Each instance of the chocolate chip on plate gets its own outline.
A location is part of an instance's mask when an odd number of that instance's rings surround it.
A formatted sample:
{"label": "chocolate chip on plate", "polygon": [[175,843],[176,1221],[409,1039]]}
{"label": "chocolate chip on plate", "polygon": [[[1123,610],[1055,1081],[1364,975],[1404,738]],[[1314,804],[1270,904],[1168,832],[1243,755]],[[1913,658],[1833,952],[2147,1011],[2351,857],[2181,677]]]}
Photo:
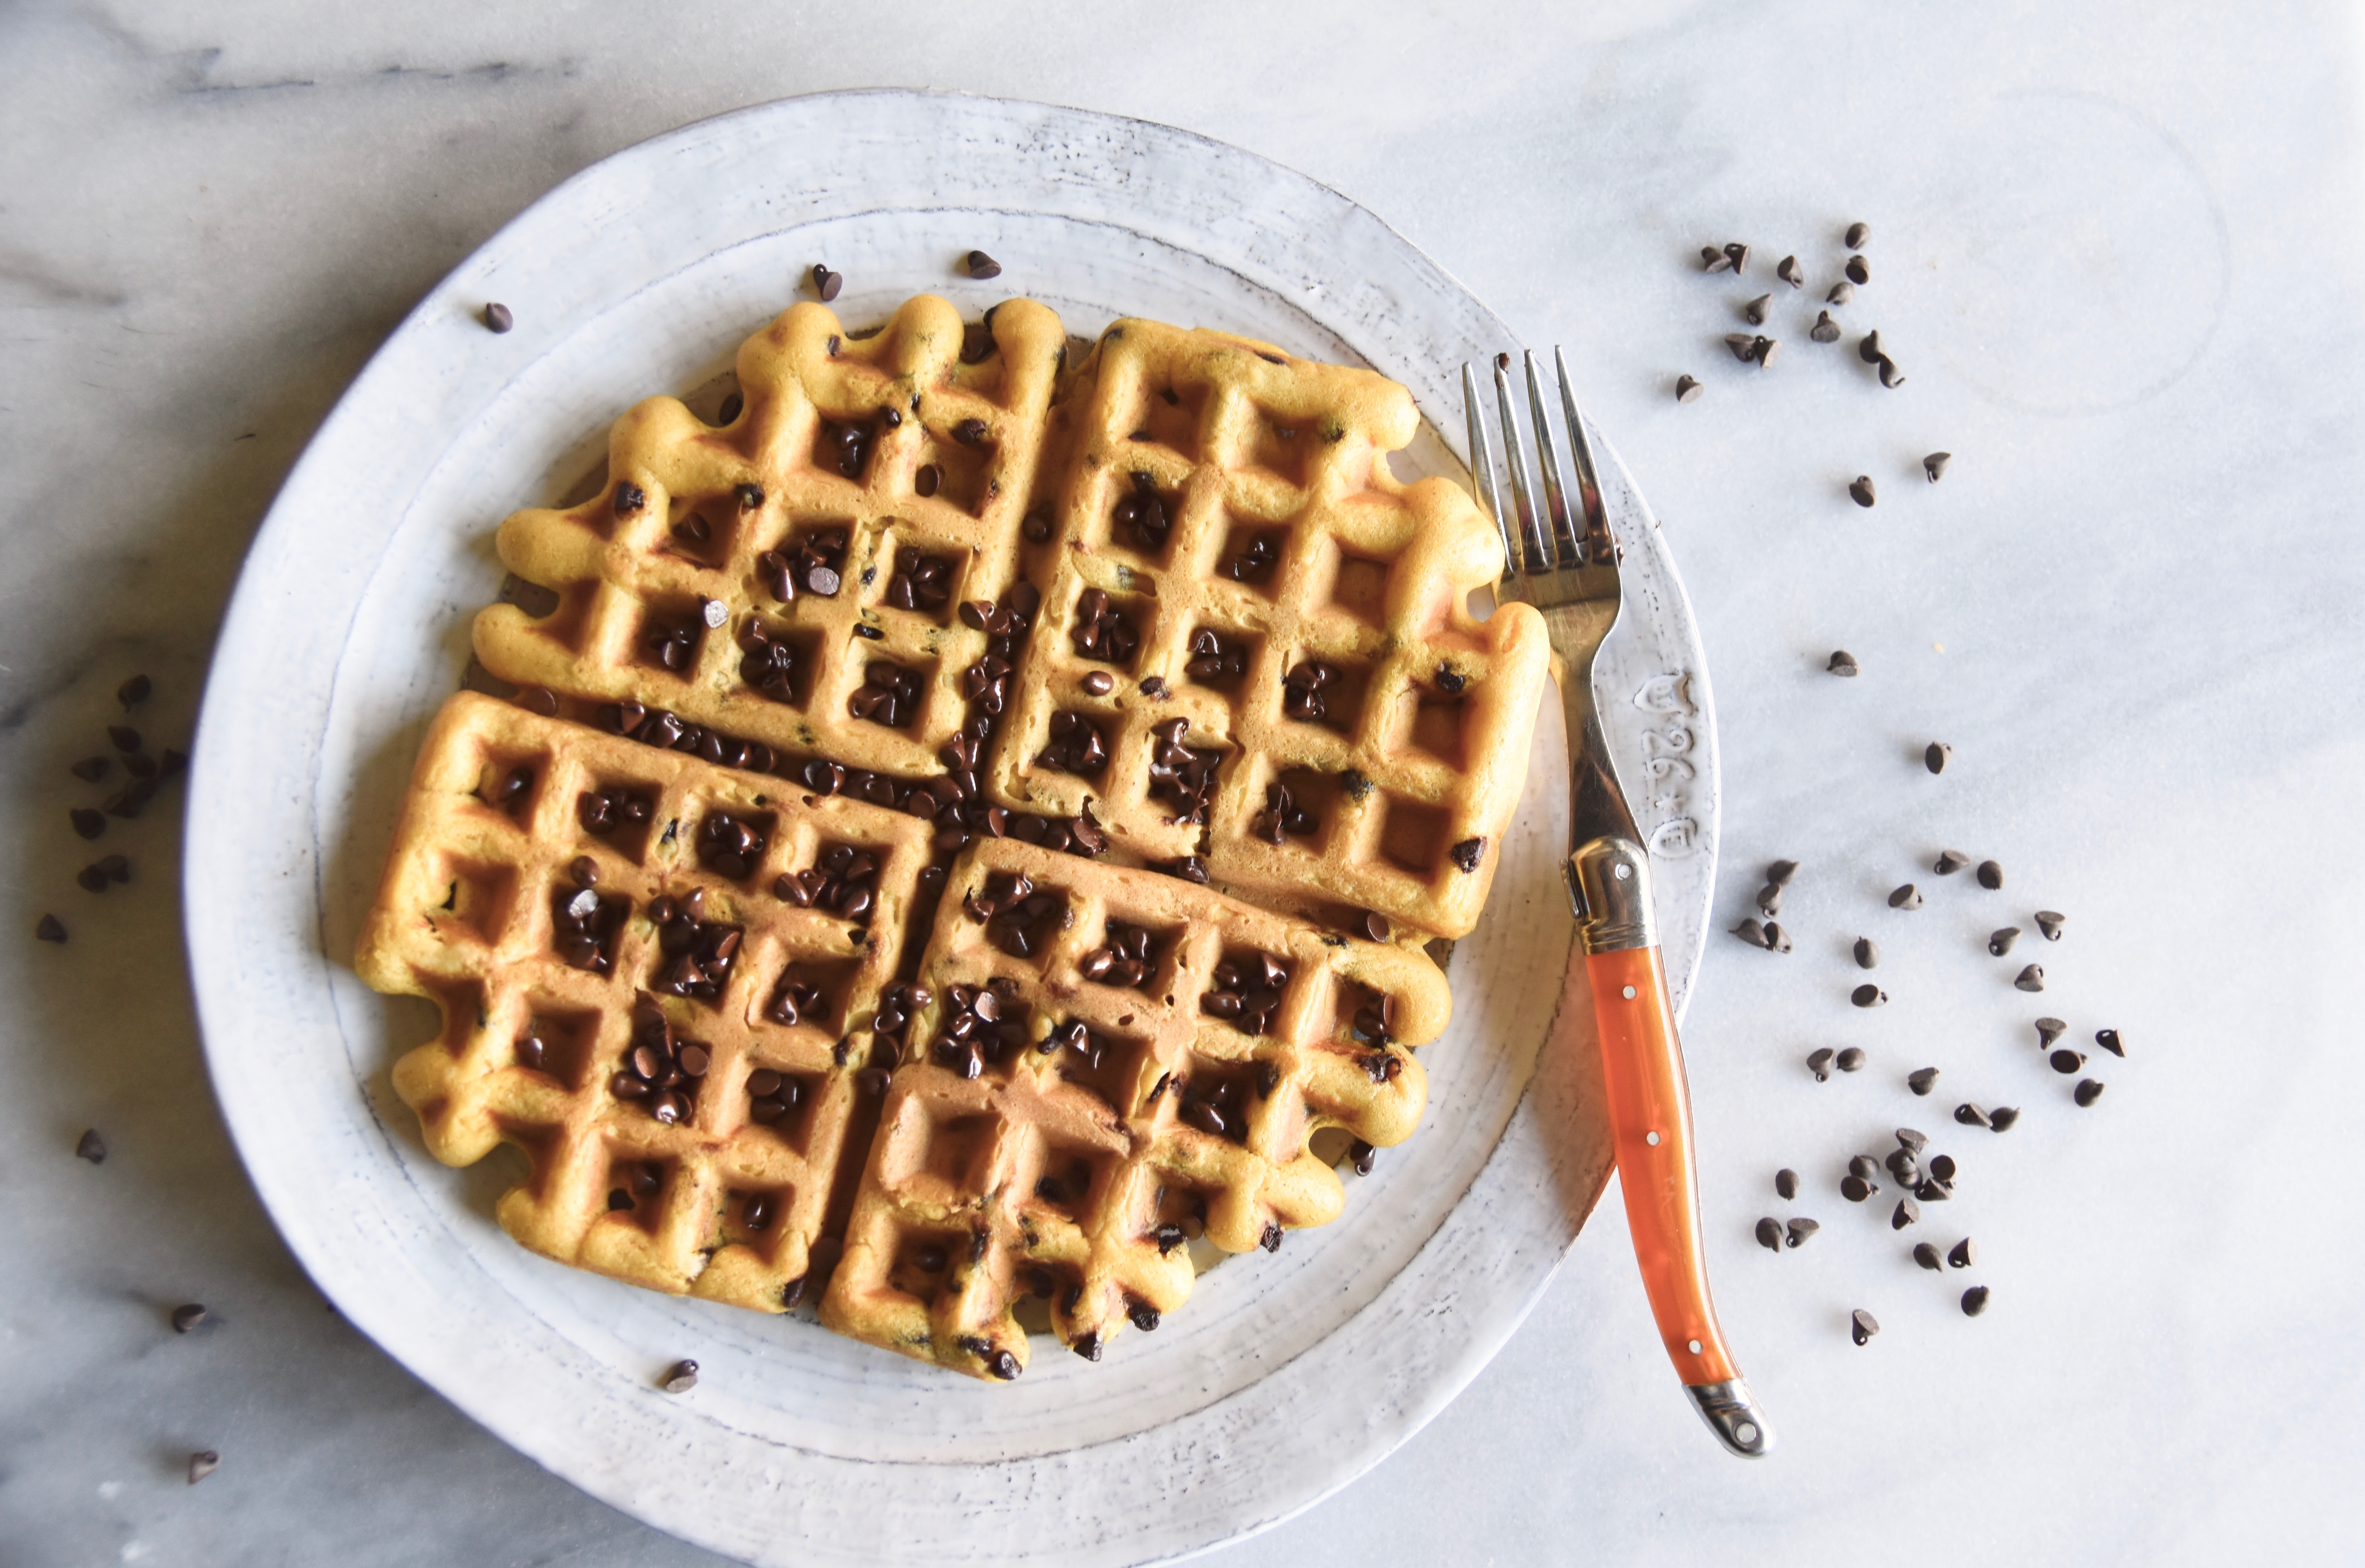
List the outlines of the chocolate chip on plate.
{"label": "chocolate chip on plate", "polygon": [[2126,1053],[2120,1032],[2113,1027],[2097,1030],[2095,1036],[2096,1044],[2116,1057],[2125,1058]]}
{"label": "chocolate chip on plate", "polygon": [[1754,1229],[1755,1238],[1759,1244],[1770,1250],[1778,1253],[1784,1247],[1784,1229],[1780,1222],[1769,1216],[1757,1221]]}
{"label": "chocolate chip on plate", "polygon": [[1776,1173],[1775,1183],[1777,1195],[1787,1201],[1795,1199],[1799,1186],[1799,1178],[1795,1170],[1784,1167]]}
{"label": "chocolate chip on plate", "polygon": [[1987,1309],[1990,1299],[1990,1287],[1984,1285],[1976,1285],[1966,1291],[1961,1299],[1961,1309],[1967,1316],[1978,1316]]}
{"label": "chocolate chip on plate", "polygon": [[1830,655],[1826,666],[1828,672],[1843,678],[1854,678],[1860,674],[1860,666],[1855,656],[1844,650],[1835,650]]}
{"label": "chocolate chip on plate", "polygon": [[1976,871],[1976,878],[1981,887],[1990,890],[2000,890],[2004,885],[2004,873],[1999,862],[1990,859],[1979,864]]}
{"label": "chocolate chip on plate", "polygon": [[2034,1020],[2034,1027],[2039,1036],[2040,1049],[2049,1048],[2055,1041],[2066,1032],[2068,1026],[2065,1021],[2054,1017],[2045,1016]]}
{"label": "chocolate chip on plate", "polygon": [[496,334],[508,333],[513,327],[513,313],[504,303],[489,302],[483,307],[481,317],[484,326]]}
{"label": "chocolate chip on plate", "polygon": [[2045,988],[2045,972],[2041,965],[2031,964],[2024,967],[2015,978],[2013,982],[2016,988],[2028,992],[2041,992]]}
{"label": "chocolate chip on plate", "polygon": [[1957,1242],[1946,1254],[1946,1262],[1956,1269],[1966,1269],[1973,1266],[1976,1261],[1976,1249],[1972,1238],[1966,1237]]}
{"label": "chocolate chip on plate", "polygon": [[1851,1313],[1851,1333],[1854,1342],[1860,1347],[1868,1344],[1869,1340],[1879,1332],[1879,1326],[1876,1318],[1869,1312],[1859,1308]]}
{"label": "chocolate chip on plate", "polygon": [[1944,1264],[1940,1252],[1934,1244],[1926,1241],[1914,1244],[1911,1256],[1920,1267],[1933,1271],[1943,1271]]}
{"label": "chocolate chip on plate", "polygon": [[1789,1221],[1787,1229],[1787,1245],[1794,1250],[1820,1230],[1819,1222],[1808,1217],[1797,1217]]}
{"label": "chocolate chip on plate", "polygon": [[1922,897],[1913,884],[1909,883],[1901,885],[1890,893],[1888,900],[1889,904],[1892,909],[1912,910],[1922,907]]}
{"label": "chocolate chip on plate", "polygon": [[2080,1107],[2090,1107],[2101,1098],[2106,1087],[2103,1082],[2090,1079],[2081,1080],[2073,1092],[2073,1100]]}
{"label": "chocolate chip on plate", "polygon": [[981,250],[971,250],[964,259],[969,275],[973,279],[985,280],[999,276],[1003,270],[1001,264],[989,254]]}
{"label": "chocolate chip on plate", "polygon": [[1877,946],[1871,938],[1859,936],[1853,945],[1854,958],[1859,968],[1869,970],[1877,968],[1879,962],[1879,951]]}
{"label": "chocolate chip on plate", "polygon": [[699,1381],[699,1364],[695,1360],[684,1359],[670,1367],[661,1381],[662,1389],[670,1394],[683,1394],[695,1387]]}
{"label": "chocolate chip on plate", "polygon": [[1841,1049],[1837,1054],[1836,1064],[1842,1071],[1851,1073],[1861,1070],[1866,1063],[1866,1054],[1860,1047],[1851,1047]]}
{"label": "chocolate chip on plate", "polygon": [[1925,1096],[1929,1094],[1940,1074],[1940,1070],[1934,1067],[1927,1067],[1911,1071],[1908,1076],[1908,1084],[1911,1092],[1918,1096]]}

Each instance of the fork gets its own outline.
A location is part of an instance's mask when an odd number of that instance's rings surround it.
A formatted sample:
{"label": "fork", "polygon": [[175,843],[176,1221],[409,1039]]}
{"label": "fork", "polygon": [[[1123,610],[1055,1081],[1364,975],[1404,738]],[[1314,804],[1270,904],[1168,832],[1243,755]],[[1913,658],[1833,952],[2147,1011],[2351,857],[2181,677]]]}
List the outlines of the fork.
{"label": "fork", "polygon": [[[1496,355],[1493,371],[1512,499],[1511,514],[1503,509],[1476,375],[1469,364],[1462,368],[1476,499],[1502,532],[1506,566],[1496,597],[1530,603],[1541,613],[1553,654],[1571,754],[1571,854],[1565,871],[1592,992],[1618,1169],[1642,1279],[1664,1347],[1698,1412],[1731,1452],[1754,1459],[1771,1451],[1775,1439],[1725,1347],[1708,1288],[1698,1208],[1687,1085],[1662,961],[1652,898],[1650,864],[1599,722],[1593,685],[1595,657],[1622,610],[1620,553],[1603,502],[1594,455],[1562,351],[1553,350],[1564,442],[1556,433],[1534,353],[1524,354],[1528,419],[1541,489],[1532,481],[1506,353]],[[1563,477],[1563,445],[1575,470],[1574,487]]]}

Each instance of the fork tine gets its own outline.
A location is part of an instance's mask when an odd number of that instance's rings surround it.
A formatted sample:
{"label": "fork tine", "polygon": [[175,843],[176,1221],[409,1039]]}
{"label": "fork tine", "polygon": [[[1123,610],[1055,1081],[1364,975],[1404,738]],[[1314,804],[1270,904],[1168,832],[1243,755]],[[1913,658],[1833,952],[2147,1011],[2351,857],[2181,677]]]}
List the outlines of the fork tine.
{"label": "fork tine", "polygon": [[1469,438],[1470,465],[1477,500],[1485,511],[1496,522],[1504,546],[1503,577],[1509,578],[1517,569],[1519,552],[1498,496],[1494,454],[1486,428],[1477,379],[1472,364],[1465,363],[1462,370]]}
{"label": "fork tine", "polygon": [[1573,385],[1563,350],[1556,344],[1554,357],[1563,409],[1569,435],[1585,526],[1584,540],[1587,556],[1597,561],[1604,561],[1614,545],[1608,532],[1597,467],[1583,418],[1574,397]]}
{"label": "fork tine", "polygon": [[1544,397],[1537,358],[1530,350],[1523,356],[1531,421],[1537,446],[1537,460],[1543,484],[1544,515],[1548,521],[1547,555],[1551,565],[1562,569],[1581,564],[1580,540],[1571,525],[1559,454]]}
{"label": "fork tine", "polygon": [[1534,487],[1529,474],[1517,410],[1507,373],[1508,354],[1497,354],[1494,376],[1519,535],[1525,545],[1524,569],[1532,574],[1551,569],[1552,555],[1541,530],[1535,506]]}

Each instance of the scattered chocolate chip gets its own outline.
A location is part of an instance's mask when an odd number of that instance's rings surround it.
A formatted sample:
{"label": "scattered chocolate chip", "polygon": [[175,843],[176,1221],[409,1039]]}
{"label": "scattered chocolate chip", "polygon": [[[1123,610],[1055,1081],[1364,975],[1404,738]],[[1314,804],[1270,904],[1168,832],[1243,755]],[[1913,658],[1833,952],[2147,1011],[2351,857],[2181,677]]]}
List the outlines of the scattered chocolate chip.
{"label": "scattered chocolate chip", "polygon": [[2040,1049],[2049,1048],[2055,1040],[2065,1033],[2068,1027],[2066,1022],[2057,1018],[2047,1016],[2035,1019],[2034,1026],[2039,1036]]}
{"label": "scattered chocolate chip", "polygon": [[1863,1203],[1878,1191],[1877,1186],[1866,1178],[1852,1173],[1842,1180],[1841,1188],[1844,1196],[1851,1203]]}
{"label": "scattered chocolate chip", "polygon": [[1844,238],[1846,245],[1850,250],[1861,250],[1868,240],[1871,231],[1867,223],[1857,221],[1851,224],[1845,231]]}
{"label": "scattered chocolate chip", "polygon": [[1966,1269],[1974,1266],[1976,1260],[1976,1249],[1972,1238],[1966,1237],[1960,1240],[1947,1252],[1945,1260],[1951,1266],[1957,1269]]}
{"label": "scattered chocolate chip", "polygon": [[1679,375],[1676,386],[1676,398],[1680,403],[1687,404],[1697,401],[1704,392],[1704,385],[1689,374]]}
{"label": "scattered chocolate chip", "polygon": [[1879,342],[1879,332],[1876,330],[1867,333],[1859,342],[1857,350],[1860,360],[1868,364],[1877,364],[1884,356]]}
{"label": "scattered chocolate chip", "polygon": [[1820,312],[1817,320],[1809,330],[1810,341],[1820,343],[1830,343],[1837,342],[1842,335],[1842,328],[1832,319],[1827,309]]}
{"label": "scattered chocolate chip", "polygon": [[1975,874],[1978,884],[1989,890],[2001,890],[2004,885],[2004,873],[1999,863],[1991,859],[1979,863]]}
{"label": "scattered chocolate chip", "polygon": [[112,759],[102,756],[96,756],[82,759],[71,765],[70,771],[77,778],[86,782],[97,782],[105,777],[112,767]]}
{"label": "scattered chocolate chip", "polygon": [[1990,1297],[1990,1288],[1985,1285],[1976,1285],[1966,1291],[1961,1299],[1961,1309],[1967,1316],[1978,1316],[1987,1309]]}
{"label": "scattered chocolate chip", "polygon": [[1820,1230],[1820,1223],[1811,1218],[1799,1217],[1789,1221],[1787,1229],[1787,1246],[1796,1249]]}
{"label": "scattered chocolate chip", "polygon": [[1956,851],[1945,850],[1937,857],[1933,868],[1936,874],[1944,876],[1955,874],[1969,864],[1967,857]]}
{"label": "scattered chocolate chip", "polygon": [[1769,1216],[1761,1218],[1755,1225],[1754,1234],[1758,1243],[1770,1250],[1777,1253],[1782,1249],[1784,1241],[1784,1229],[1780,1222]]}
{"label": "scattered chocolate chip", "polygon": [[2016,976],[2013,982],[2016,988],[2027,992],[2041,992],[2045,988],[2045,973],[2041,965],[2029,964]]}
{"label": "scattered chocolate chip", "polygon": [[1787,1201],[1795,1198],[1799,1190],[1799,1177],[1794,1170],[1786,1168],[1777,1171],[1775,1184],[1777,1195]]}
{"label": "scattered chocolate chip", "polygon": [[1887,388],[1894,388],[1903,385],[1907,377],[1901,373],[1894,361],[1884,355],[1877,362],[1878,377],[1882,386]]}
{"label": "scattered chocolate chip", "polygon": [[1834,284],[1826,295],[1825,303],[1830,306],[1844,306],[1852,301],[1854,294],[1854,285],[1844,280]]}
{"label": "scattered chocolate chip", "polygon": [[1926,1241],[1915,1244],[1911,1256],[1921,1268],[1933,1271],[1943,1271],[1944,1264],[1939,1251],[1933,1244]]}
{"label": "scattered chocolate chip", "polygon": [[510,332],[513,326],[513,313],[505,304],[491,302],[484,306],[481,314],[483,324],[495,334]]}
{"label": "scattered chocolate chip", "polygon": [[2116,1057],[2125,1058],[2126,1053],[2121,1035],[2115,1028],[2106,1028],[2096,1031],[2095,1039],[2098,1046]]}
{"label": "scattered chocolate chip", "polygon": [[1925,455],[1922,462],[1928,482],[1933,484],[1940,480],[1951,461],[1951,453],[1936,452]]}
{"label": "scattered chocolate chip", "polygon": [[1884,1004],[1888,999],[1884,991],[1874,983],[1866,982],[1854,989],[1850,997],[1852,1003],[1858,1008],[1870,1008]]}
{"label": "scattered chocolate chip", "polygon": [[1796,288],[1803,287],[1804,274],[1796,256],[1788,255],[1777,264],[1776,274],[1777,278]]}
{"label": "scattered chocolate chip", "polygon": [[1914,1195],[1922,1202],[1947,1201],[1953,1196],[1951,1183],[1934,1177],[1920,1182],[1914,1190]]}
{"label": "scattered chocolate chip", "polygon": [[2076,1073],[2081,1070],[2086,1059],[2085,1054],[2068,1047],[2058,1047],[2052,1051],[2047,1059],[2054,1071],[2066,1076]]}
{"label": "scattered chocolate chip", "polygon": [[1760,336],[1753,341],[1751,357],[1763,368],[1769,368],[1778,356],[1780,349],[1779,341]]}
{"label": "scattered chocolate chip", "polygon": [[1830,673],[1844,678],[1855,678],[1860,672],[1860,666],[1856,658],[1845,650],[1833,650],[1825,666]]}
{"label": "scattered chocolate chip", "polygon": [[1955,1118],[1959,1124],[1986,1127],[1990,1125],[1988,1114],[1976,1103],[1967,1102],[1958,1105],[1954,1112]]}
{"label": "scattered chocolate chip", "polygon": [[1789,953],[1792,949],[1792,940],[1784,928],[1775,922],[1768,921],[1765,927],[1767,946],[1770,950],[1779,953]]}
{"label": "scattered chocolate chip", "polygon": [[1989,1113],[1990,1130],[2000,1133],[2005,1131],[2017,1122],[2021,1114],[2018,1108],[2006,1106],[1996,1108]]}
{"label": "scattered chocolate chip", "polygon": [[1753,361],[1756,354],[1756,344],[1763,340],[1755,335],[1748,333],[1729,333],[1724,336],[1724,341],[1736,360],[1745,364]]}
{"label": "scattered chocolate chip", "polygon": [[171,1315],[171,1324],[175,1332],[185,1335],[193,1331],[207,1320],[209,1315],[206,1307],[197,1304],[187,1304],[176,1307]]}
{"label": "scattered chocolate chip", "polygon": [[1779,913],[1782,890],[1779,885],[1769,882],[1763,887],[1756,895],[1755,902],[1761,913],[1769,917]]}
{"label": "scattered chocolate chip", "polygon": [[1464,873],[1474,873],[1479,868],[1485,852],[1485,839],[1481,835],[1462,841],[1450,847],[1449,855],[1454,865]]}
{"label": "scattered chocolate chip", "polygon": [[[1703,271],[1712,274],[1731,270],[1732,259],[1713,245],[1703,247],[1701,252]],[[1503,355],[1504,360],[1508,360],[1508,355]]]}
{"label": "scattered chocolate chip", "polygon": [[699,1381],[699,1364],[695,1360],[684,1359],[674,1364],[667,1372],[661,1381],[661,1385],[665,1392],[671,1394],[683,1394],[695,1387]]}
{"label": "scattered chocolate chip", "polygon": [[999,276],[1003,270],[1001,264],[982,250],[971,250],[965,258],[968,274],[972,279],[986,280]]}
{"label": "scattered chocolate chip", "polygon": [[2049,941],[2060,941],[2067,918],[2057,912],[2041,910],[2034,913],[2034,921],[2043,936]]}
{"label": "scattered chocolate chip", "polygon": [[1757,297],[1747,302],[1743,310],[1745,319],[1753,325],[1764,325],[1772,296],[1767,294]]}
{"label": "scattered chocolate chip", "polygon": [[1918,1096],[1928,1096],[1940,1074],[1940,1070],[1934,1067],[1926,1067],[1909,1073],[1907,1081],[1911,1092]]}
{"label": "scattered chocolate chip", "polygon": [[106,819],[101,812],[89,808],[71,808],[70,819],[75,834],[86,840],[95,840],[106,831]]}
{"label": "scattered chocolate chip", "polygon": [[35,933],[37,940],[56,944],[64,944],[68,939],[67,927],[53,914],[44,913],[37,924]]}
{"label": "scattered chocolate chip", "polygon": [[1879,1325],[1870,1313],[1862,1309],[1855,1309],[1851,1315],[1851,1334],[1855,1343],[1859,1346],[1866,1345],[1872,1338],[1879,1332]]}
{"label": "scattered chocolate chip", "polygon": [[[219,1451],[208,1450],[193,1451],[189,1457],[186,1473],[188,1484],[195,1485],[211,1474],[219,1467],[221,1461]],[[502,325],[495,327],[495,330],[508,330],[505,320]],[[499,306],[488,309],[500,309]]]}
{"label": "scattered chocolate chip", "polygon": [[1900,1198],[1892,1213],[1892,1229],[1900,1230],[1911,1225],[1918,1223],[1921,1218],[1919,1204],[1915,1198],[1909,1196]]}
{"label": "scattered chocolate chip", "polygon": [[1899,1148],[1892,1149],[1883,1162],[1892,1176],[1910,1189],[1919,1183],[1922,1178],[1914,1148],[1900,1144]]}
{"label": "scattered chocolate chip", "polygon": [[1951,759],[1951,745],[1945,743],[1932,741],[1925,748],[1923,758],[1927,770],[1933,775],[1942,774]]}
{"label": "scattered chocolate chip", "polygon": [[2090,1107],[2103,1094],[2106,1085],[2100,1081],[2088,1079],[2080,1081],[2073,1092],[2073,1100],[2079,1107]]}
{"label": "scattered chocolate chip", "polygon": [[1859,475],[1847,487],[1849,497],[1860,507],[1868,509],[1876,505],[1876,494],[1873,481],[1869,476]]}
{"label": "scattered chocolate chip", "polygon": [[1829,1069],[1835,1053],[1828,1047],[1818,1049],[1809,1055],[1807,1064],[1818,1081],[1827,1081]]}
{"label": "scattered chocolate chip", "polygon": [[1988,942],[1988,949],[1992,957],[2003,957],[2009,953],[2016,942],[2020,930],[2016,926],[1997,929],[1991,933]]}
{"label": "scattered chocolate chip", "polygon": [[1765,874],[1766,882],[1777,887],[1787,887],[1793,881],[1799,868],[1799,862],[1788,859],[1777,859],[1767,866]]}
{"label": "scattered chocolate chip", "polygon": [[1848,1163],[1849,1173],[1867,1182],[1876,1181],[1882,1167],[1870,1155],[1857,1154],[1850,1157]]}
{"label": "scattered chocolate chip", "polygon": [[95,1128],[85,1130],[79,1138],[74,1152],[77,1157],[95,1165],[103,1163],[107,1156],[107,1146],[99,1133]]}
{"label": "scattered chocolate chip", "polygon": [[1950,1183],[1956,1179],[1956,1166],[1952,1157],[1942,1153],[1932,1157],[1929,1167],[1931,1174],[1939,1182]]}
{"label": "scattered chocolate chip", "polygon": [[136,674],[118,686],[116,695],[119,704],[128,712],[145,701],[152,693],[152,682],[146,674]]}
{"label": "scattered chocolate chip", "polygon": [[124,725],[109,725],[106,730],[111,743],[118,752],[128,754],[139,753],[142,746],[141,737],[137,730]]}
{"label": "scattered chocolate chip", "polygon": [[1844,273],[1849,282],[1859,286],[1869,283],[1869,268],[1866,260],[1859,256],[1850,258],[1844,266]]}
{"label": "scattered chocolate chip", "polygon": [[811,275],[813,290],[818,298],[824,303],[834,301],[839,295],[843,283],[843,275],[818,263],[812,269]]}
{"label": "scattered chocolate chip", "polygon": [[1869,937],[1859,937],[1854,942],[1853,954],[1858,968],[1868,970],[1877,968],[1879,962],[1879,951],[1877,944]]}
{"label": "scattered chocolate chip", "polygon": [[1744,917],[1732,929],[1732,933],[1751,945],[1762,948],[1770,946],[1764,924],[1756,918]]}

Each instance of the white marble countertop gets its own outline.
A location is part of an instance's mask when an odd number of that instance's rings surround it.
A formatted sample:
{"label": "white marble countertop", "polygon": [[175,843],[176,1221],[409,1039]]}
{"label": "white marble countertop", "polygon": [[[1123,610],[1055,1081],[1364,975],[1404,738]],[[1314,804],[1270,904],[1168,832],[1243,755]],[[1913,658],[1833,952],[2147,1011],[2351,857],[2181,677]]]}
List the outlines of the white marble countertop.
{"label": "white marble countertop", "polygon": [[[2333,1159],[2365,1084],[2357,774],[2365,765],[2360,313],[2358,36],[2335,7],[1758,6],[1627,0],[1569,20],[1550,6],[1383,17],[1349,6],[1148,7],[1066,32],[965,6],[877,11],[551,6],[432,20],[424,8],[18,6],[0,15],[0,786],[20,831],[0,837],[11,942],[0,943],[0,1562],[689,1564],[720,1561],[641,1527],[512,1454],[340,1322],[298,1272],[247,1186],[208,1094],[180,957],[175,808],[115,828],[133,881],[100,897],[73,885],[93,850],[64,829],[118,681],[145,670],[158,693],[133,721],[158,745],[183,741],[242,551],[282,477],[348,379],[420,292],[547,187],[614,150],[693,118],[791,93],[885,83],[1040,98],[1163,120],[1242,144],[1330,183],[1396,225],[1539,344],[1565,343],[1598,419],[1664,518],[1705,627],[1726,754],[1725,921],[1743,913],[1764,861],[1797,857],[1787,958],[1717,939],[1687,1025],[1713,1269],[1726,1328],[1786,1441],[1763,1466],[1724,1458],[1685,1406],[1653,1341],[1618,1204],[1606,1203],[1534,1316],[1469,1393],[1380,1469],[1224,1562],[1859,1561],[2216,1562],[2350,1555],[2359,1527],[2359,1203]],[[1962,1160],[1961,1195],[1901,1238],[1834,1191],[1844,1158],[1911,1120]],[[1769,273],[1795,251],[1821,292],[1852,218],[1871,222],[1873,280],[1842,316],[1879,329],[1911,380],[1886,393]],[[2132,1057],[2088,1064],[2111,1091],[2081,1113],[2034,1049],[2033,1015],[2124,1030]],[[1968,1233],[1995,1305],[1975,1322],[1905,1249]],[[1741,301],[1774,287],[1784,356],[1762,374],[1724,354]],[[2048,906],[2069,913],[2068,936],[1990,959],[1984,934]],[[1881,941],[1887,1009],[1850,1009],[1856,935]],[[2002,893],[1927,874],[1944,846],[2003,862]],[[1819,1217],[1810,1248],[1771,1257],[1749,1235],[1760,1214]],[[1699,275],[1697,248],[1737,238],[1755,247],[1747,280]],[[2024,1109],[2002,1139],[1945,1119],[1963,1097]],[[1816,1084],[1804,1054],[1854,1043],[1867,1070]],[[193,1299],[216,1321],[176,1337],[165,1316]],[[1881,895],[1909,879],[1930,899],[1908,916]],[[30,939],[44,911],[72,925],[63,948]],[[2033,958],[2051,975],[2042,999],[2008,983]],[[1821,673],[1835,645],[1864,662],[1853,683]],[[112,1149],[101,1167],[71,1157],[92,1125]],[[1858,1350],[1844,1326],[1861,1305],[1884,1331]],[[1947,1073],[1930,1101],[1901,1083],[1925,1063]],[[194,1490],[183,1470],[201,1447],[224,1462]],[[1932,737],[1956,748],[1941,778],[1918,761]],[[1808,1178],[1795,1204],[1772,1193],[1780,1165]],[[1880,487],[1870,512],[1844,494],[1858,472]],[[1918,458],[1956,454],[1934,488]]]}

